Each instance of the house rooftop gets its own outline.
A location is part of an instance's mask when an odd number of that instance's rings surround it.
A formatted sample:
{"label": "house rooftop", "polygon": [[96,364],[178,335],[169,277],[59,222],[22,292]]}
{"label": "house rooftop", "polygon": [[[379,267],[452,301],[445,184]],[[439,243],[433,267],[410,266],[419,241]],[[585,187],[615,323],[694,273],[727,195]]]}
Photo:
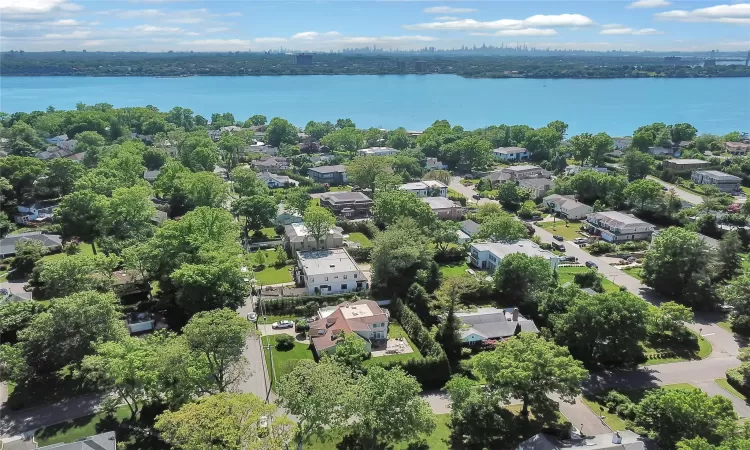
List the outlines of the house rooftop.
{"label": "house rooftop", "polygon": [[299,263],[306,275],[311,276],[345,272],[356,272],[360,269],[345,249],[339,248],[337,249],[321,250],[301,252],[297,252]]}
{"label": "house rooftop", "polygon": [[715,170],[702,170],[694,172],[700,174],[707,176],[717,180],[728,181],[737,181],[737,182],[741,181],[741,178],[727,173]]}
{"label": "house rooftop", "polygon": [[456,204],[454,201],[444,197],[424,197],[419,200],[421,200],[429,205],[432,210],[452,208],[456,206]]}
{"label": "house rooftop", "polygon": [[310,337],[313,345],[317,351],[335,346],[342,332],[349,333],[370,330],[372,324],[382,323],[388,320],[388,313],[382,310],[376,302],[371,300],[360,300],[355,302],[346,302],[332,308],[320,308],[319,313],[321,318],[310,324]]}
{"label": "house rooftop", "polygon": [[493,150],[493,153],[502,154],[512,154],[523,153],[527,151],[527,149],[526,148],[518,147],[500,147]]}
{"label": "house rooftop", "polygon": [[590,450],[643,450],[647,448],[655,448],[654,444],[650,441],[629,430],[624,430],[611,433],[602,434],[575,439],[567,439],[563,440],[551,435],[543,433],[539,433],[524,441],[518,446],[518,450],[556,450],[574,448],[584,448]]}
{"label": "house rooftop", "polygon": [[[295,224],[285,225],[285,234],[290,241],[301,241],[310,234],[306,226],[302,223],[293,223]],[[339,227],[332,227],[328,232],[328,234],[337,235],[335,234],[342,235],[342,229]]]}
{"label": "house rooftop", "polygon": [[472,220],[466,220],[459,223],[460,227],[460,228],[470,234],[475,234],[479,232],[480,226],[480,225]]}
{"label": "house rooftop", "polygon": [[0,239],[0,255],[6,255],[15,254],[17,242],[34,240],[41,242],[45,247],[50,248],[60,247],[62,244],[61,236],[57,235],[47,234],[37,231],[8,236],[4,239]]}
{"label": "house rooftop", "polygon": [[42,447],[39,447],[39,450],[116,450],[117,446],[115,432],[108,432],[86,437],[71,443],[60,443]]}
{"label": "house rooftop", "polygon": [[484,243],[478,243],[472,244],[472,247],[478,251],[488,251],[500,259],[501,259],[511,254],[520,253],[533,257],[543,257],[545,260],[556,256],[549,251],[541,249],[540,247],[531,240],[524,239],[511,243],[490,242]]}
{"label": "house rooftop", "polygon": [[[491,338],[503,338],[515,335],[517,331],[538,333],[539,331],[533,321],[525,318],[513,307],[500,309],[496,308],[479,308],[475,311],[467,312],[456,312],[455,315],[468,327],[461,329],[460,334],[464,337],[473,334],[478,334],[486,339]],[[517,320],[513,321],[514,309],[517,314]]]}
{"label": "house rooftop", "polygon": [[406,190],[419,190],[433,188],[447,188],[447,185],[439,181],[435,180],[426,180],[422,181],[414,182],[404,184],[400,186],[401,189]]}
{"label": "house rooftop", "polygon": [[552,185],[553,181],[548,178],[530,178],[528,179],[520,180],[518,184],[523,185],[532,186],[538,188],[543,188]]}
{"label": "house rooftop", "polygon": [[619,226],[640,224],[651,225],[646,222],[632,215],[631,215],[616,211],[606,211],[602,212],[594,213],[588,216],[589,218],[593,218],[611,225],[621,225]]}
{"label": "house rooftop", "polygon": [[677,165],[684,165],[705,164],[710,164],[709,162],[704,160],[698,159],[670,159],[666,161]]}
{"label": "house rooftop", "polygon": [[369,202],[372,200],[361,192],[352,192],[340,191],[338,192],[328,192],[321,194],[320,198],[325,199],[333,203],[360,202]]}
{"label": "house rooftop", "polygon": [[519,172],[531,170],[542,170],[540,167],[532,165],[517,165],[515,166],[510,166],[503,169],[502,170],[502,171],[509,172]]}
{"label": "house rooftop", "polygon": [[309,168],[308,171],[309,173],[310,171],[323,174],[324,173],[331,173],[346,172],[346,165],[333,165],[331,166],[322,166]]}

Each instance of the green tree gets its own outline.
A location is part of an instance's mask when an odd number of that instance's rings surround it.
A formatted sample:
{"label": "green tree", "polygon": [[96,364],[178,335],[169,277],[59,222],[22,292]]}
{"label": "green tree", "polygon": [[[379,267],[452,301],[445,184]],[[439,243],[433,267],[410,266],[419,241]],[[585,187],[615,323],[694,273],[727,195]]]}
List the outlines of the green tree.
{"label": "green tree", "polygon": [[572,148],[572,153],[576,160],[583,162],[587,160],[592,155],[593,143],[593,136],[589,133],[583,133],[571,137],[569,141]]}
{"label": "green tree", "polygon": [[274,147],[279,147],[282,143],[291,144],[297,143],[298,139],[296,127],[286,120],[278,117],[276,117],[271,119],[266,130],[265,138],[268,144]]}
{"label": "green tree", "polygon": [[311,121],[306,124],[304,131],[307,135],[313,139],[318,140],[322,139],[325,136],[335,130],[335,126],[330,122],[317,122]]}
{"label": "green tree", "polygon": [[451,221],[435,221],[431,229],[431,234],[435,247],[438,252],[445,252],[451,244],[458,244],[458,223]]}
{"label": "green tree", "polygon": [[413,219],[419,227],[431,227],[436,220],[436,216],[428,204],[423,201],[411,192],[398,189],[379,193],[375,199],[373,213],[375,220],[389,226],[395,223],[400,219],[406,217]]}
{"label": "green tree", "polygon": [[552,315],[552,320],[555,339],[558,344],[567,346],[574,357],[590,367],[601,365],[617,365],[626,366],[640,361],[642,354],[640,343],[646,336],[646,324],[648,305],[645,301],[627,292],[615,292],[589,296],[578,296],[565,313]]}
{"label": "green tree", "polygon": [[657,234],[645,255],[643,266],[643,279],[646,284],[668,298],[672,298],[678,301],[694,305],[714,301],[707,292],[710,287],[710,280],[708,280],[707,269],[709,265],[709,256],[707,244],[696,233],[677,227],[671,227]]}
{"label": "green tree", "polygon": [[634,150],[626,150],[623,161],[627,174],[628,180],[633,181],[645,178],[650,172],[654,164],[654,159],[650,154]]}
{"label": "green tree", "polygon": [[387,146],[400,150],[406,149],[409,145],[409,137],[406,130],[403,128],[398,128],[394,130],[389,132],[386,143]]}
{"label": "green tree", "polygon": [[176,296],[177,304],[186,311],[192,313],[219,308],[230,308],[234,310],[244,304],[245,297],[250,293],[248,283],[244,281],[245,276],[241,271],[241,264],[238,257],[224,254],[220,251],[203,253],[195,263],[184,263],[169,276],[177,289]]}
{"label": "green tree", "polygon": [[335,125],[337,129],[353,128],[356,129],[356,125],[355,124],[351,119],[347,118],[341,118],[336,121],[336,125]]}
{"label": "green tree", "polygon": [[351,183],[365,189],[371,189],[374,193],[375,187],[375,181],[378,175],[392,172],[390,158],[379,156],[370,156],[366,157],[355,157],[347,167],[347,177]]}
{"label": "green tree", "polygon": [[367,374],[357,379],[357,389],[353,401],[352,426],[355,434],[361,438],[360,445],[365,450],[372,450],[379,447],[379,443],[395,444],[396,442],[412,440],[422,434],[430,434],[436,427],[434,416],[427,402],[420,397],[421,387],[415,378],[407,374],[400,368],[386,369],[376,365],[369,368]]}
{"label": "green tree", "polygon": [[453,298],[445,318],[439,327],[436,334],[435,339],[442,347],[451,365],[455,367],[461,357],[462,341],[459,333],[461,326],[459,319],[455,315],[455,298]]}
{"label": "green tree", "polygon": [[186,130],[190,130],[194,127],[195,123],[192,109],[178,107],[174,107],[167,113],[165,118],[167,122],[174,124]]}
{"label": "green tree", "polygon": [[648,334],[655,335],[665,339],[675,339],[680,340],[689,333],[683,322],[692,322],[694,316],[692,311],[688,308],[675,302],[662,302],[658,307],[649,308],[648,323]]}
{"label": "green tree", "polygon": [[112,198],[108,200],[104,215],[101,219],[101,224],[104,234],[121,239],[129,239],[144,236],[150,236],[151,226],[151,221],[156,210],[151,198],[151,190],[142,186],[127,188],[118,188],[112,193]]}
{"label": "green tree", "polygon": [[335,218],[330,211],[325,208],[318,206],[310,206],[305,212],[303,218],[303,222],[310,236],[314,238],[317,245],[320,245],[322,240],[330,231],[335,224]]}
{"label": "green tree", "polygon": [[267,120],[266,116],[257,114],[252,116],[245,122],[245,127],[254,126],[262,126],[266,124]]}
{"label": "green tree", "polygon": [[224,207],[225,203],[229,197],[228,186],[222,179],[212,172],[199,172],[185,175],[180,180],[180,188],[186,197],[188,202],[195,207],[206,207],[219,208]]}
{"label": "green tree", "polygon": [[41,302],[6,302],[0,305],[0,339],[5,343],[15,343],[17,340],[17,334],[29,325],[35,316],[45,310],[46,308]]}
{"label": "green tree", "polygon": [[266,259],[265,252],[261,250],[258,250],[253,256],[253,261],[254,265],[259,269],[256,270],[262,270],[264,267],[266,263]]}
{"label": "green tree", "polygon": [[533,257],[520,253],[514,253],[507,256],[501,260],[494,272],[494,282],[497,290],[511,305],[522,305],[532,310],[536,310],[537,294],[553,285],[553,273],[549,263],[546,259],[539,257]]}
{"label": "green tree", "polygon": [[39,263],[35,269],[30,283],[42,297],[51,298],[67,296],[84,291],[95,291],[106,292],[112,289],[114,281],[112,273],[119,264],[119,258],[115,256],[77,254],[67,256],[63,258],[46,260]]}
{"label": "green tree", "polygon": [[34,129],[28,124],[20,121],[13,124],[7,131],[5,135],[8,140],[7,147],[9,154],[17,156],[32,156],[37,152],[43,149],[45,144]]}
{"label": "green tree", "polygon": [[746,273],[729,280],[727,284],[718,288],[718,298],[726,305],[732,306],[734,309],[731,314],[732,328],[738,332],[747,333],[750,329],[750,274]]}
{"label": "green tree", "polygon": [[430,247],[428,238],[422,234],[414,219],[402,219],[402,221],[378,234],[374,240],[371,261],[371,267],[373,278],[372,283],[374,288],[387,293],[395,298],[408,289],[419,270],[428,269],[434,257],[434,250]]}
{"label": "green tree", "polygon": [[248,234],[250,230],[258,230],[264,227],[268,223],[275,218],[277,211],[277,207],[276,203],[272,197],[260,195],[255,195],[248,197],[243,197],[236,200],[232,203],[232,214],[238,217],[244,217],[244,236]]}
{"label": "green tree", "polygon": [[200,312],[193,316],[183,329],[183,336],[188,347],[195,355],[200,363],[199,369],[204,376],[206,386],[201,390],[209,393],[226,392],[235,387],[245,377],[246,373],[244,366],[248,363],[242,353],[253,328],[248,321],[236,313],[233,309],[226,308]]}
{"label": "green tree", "polygon": [[647,179],[639,179],[629,183],[623,193],[628,203],[634,206],[640,211],[647,211],[659,208],[663,202],[663,194],[662,185],[658,182]]}
{"label": "green tree", "polygon": [[424,175],[423,180],[434,180],[439,181],[446,185],[450,184],[451,174],[448,170],[431,170]]}
{"label": "green tree", "polygon": [[514,182],[504,182],[499,185],[497,189],[497,200],[505,207],[513,210],[517,209],[522,202],[528,199],[525,191],[517,186],[516,186]]}
{"label": "green tree", "polygon": [[269,190],[266,184],[258,178],[257,173],[248,167],[246,166],[239,166],[230,172],[230,177],[233,184],[234,190],[240,197],[258,195],[269,195]]}
{"label": "green tree", "polygon": [[143,162],[148,170],[157,170],[161,168],[166,164],[168,160],[168,156],[166,152],[162,149],[153,147],[148,147],[143,153]]}
{"label": "green tree", "polygon": [[71,193],[77,180],[83,176],[85,172],[85,168],[79,163],[67,158],[57,158],[48,162],[48,173],[47,177],[44,181],[44,185],[57,196],[64,196]]}
{"label": "green tree", "polygon": [[713,443],[720,442],[722,434],[727,430],[733,428],[737,417],[728,398],[721,396],[710,396],[699,389],[660,389],[650,390],[639,403],[636,409],[634,423],[647,430],[650,437],[656,440],[659,445],[665,448],[674,448],[679,440],[702,437]]}
{"label": "green tree", "polygon": [[336,151],[352,153],[363,147],[363,141],[362,134],[354,128],[350,127],[338,129],[328,134],[321,139],[321,144],[327,146]]}
{"label": "green tree", "polygon": [[97,194],[91,191],[77,191],[63,198],[56,212],[56,217],[61,224],[63,235],[67,237],[78,237],[91,244],[94,255],[96,252],[95,239],[101,236],[101,220],[106,215],[107,199],[103,195]]}
{"label": "green tree", "polygon": [[614,141],[607,133],[599,133],[592,137],[592,144],[590,158],[592,166],[600,166],[604,161],[606,154],[610,152],[614,149]]}
{"label": "green tree", "polygon": [[[307,360],[301,360],[296,364],[291,372],[283,377],[277,387],[280,406],[287,409],[289,413],[297,417],[299,427],[297,435],[298,448],[315,436],[322,437],[346,428],[349,417],[348,411],[352,392],[355,385],[350,373],[340,365],[325,362],[317,363]],[[330,395],[333,391],[337,395]]]}
{"label": "green tree", "polygon": [[106,140],[102,135],[95,131],[85,131],[78,134],[75,138],[77,142],[75,148],[76,153],[84,153],[84,164],[88,167],[94,167],[98,165],[99,160],[101,157],[101,151],[106,144]]}
{"label": "green tree", "polygon": [[224,166],[229,173],[237,166],[241,151],[245,144],[245,143],[239,135],[232,133],[222,133],[222,134],[217,144]]}
{"label": "green tree", "polygon": [[532,333],[521,333],[497,345],[494,351],[479,353],[474,360],[473,370],[485,379],[489,390],[507,403],[511,398],[520,398],[523,402],[522,414],[528,417],[528,408],[537,405],[545,405],[549,402],[547,395],[553,393],[558,395],[565,401],[572,402],[580,392],[580,384],[589,376],[581,363],[573,358],[568,350]]}
{"label": "green tree", "polygon": [[355,333],[351,332],[349,333],[342,333],[341,337],[336,344],[335,351],[331,358],[332,361],[346,368],[353,373],[358,373],[362,372],[362,365],[368,354],[365,341]]}
{"label": "green tree", "polygon": [[[37,180],[47,173],[47,167],[45,163],[35,158],[15,156],[9,156],[4,158],[0,158],[0,172],[5,179],[11,184],[16,201],[20,203],[33,199],[35,189]],[[4,190],[7,190],[7,185],[3,185]]]}
{"label": "green tree", "polygon": [[470,170],[483,168],[489,165],[492,161],[492,144],[488,140],[475,136],[468,136],[444,145],[440,146],[440,157],[447,165],[464,170]]}
{"label": "green tree", "polygon": [[742,268],[743,259],[742,252],[742,244],[737,231],[730,231],[725,234],[719,243],[716,255],[716,271],[720,280],[728,280],[732,278],[740,272]]}
{"label": "green tree", "polygon": [[528,237],[528,232],[523,223],[513,216],[507,213],[503,212],[497,214],[491,215],[483,219],[480,225],[479,233],[479,237],[483,239],[492,239],[504,242],[511,242]]}
{"label": "green tree", "polygon": [[451,420],[452,436],[460,438],[462,443],[469,449],[502,448],[503,444],[514,439],[515,418],[509,410],[503,408],[499,399],[485,390],[480,388],[477,383],[462,376],[454,376],[445,386],[451,398]]}
{"label": "green tree", "polygon": [[275,404],[265,404],[263,400],[252,394],[238,394],[222,393],[202,398],[184,405],[176,411],[168,411],[156,417],[155,429],[159,432],[162,439],[177,449],[184,450],[268,450],[284,448],[287,443],[293,439],[297,431],[294,422],[285,415],[279,412]]}
{"label": "green tree", "polygon": [[690,141],[696,137],[697,133],[696,128],[691,125],[687,123],[677,123],[668,127],[671,140],[675,146],[684,141]]}
{"label": "green tree", "polygon": [[37,264],[48,251],[42,242],[34,240],[21,240],[16,242],[15,248],[16,252],[14,257],[9,267],[14,271],[12,275],[16,278],[23,278],[29,275]]}

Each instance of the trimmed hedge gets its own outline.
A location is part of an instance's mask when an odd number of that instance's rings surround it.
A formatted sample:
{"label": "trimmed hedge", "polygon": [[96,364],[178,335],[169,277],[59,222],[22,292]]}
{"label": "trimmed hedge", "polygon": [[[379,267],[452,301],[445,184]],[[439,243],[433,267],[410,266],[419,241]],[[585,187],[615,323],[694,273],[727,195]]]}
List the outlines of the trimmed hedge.
{"label": "trimmed hedge", "polygon": [[439,263],[446,263],[463,261],[466,259],[466,255],[467,251],[462,247],[450,247],[443,251],[439,251],[435,253],[434,260]]}
{"label": "trimmed hedge", "polygon": [[318,306],[314,309],[324,306],[329,306],[336,305],[360,295],[366,296],[367,292],[362,290],[362,292],[342,294],[334,296],[312,296],[290,297],[285,297],[270,299],[265,299],[261,296],[264,313],[268,315],[282,315],[289,314],[308,315],[304,313],[312,307],[308,305],[308,302]]}
{"label": "trimmed hedge", "polygon": [[375,224],[371,220],[359,221],[350,221],[342,219],[337,219],[335,224],[343,229],[344,233],[351,233],[358,232],[363,234],[369,239],[374,239],[379,230]]}
{"label": "trimmed hedge", "polygon": [[358,248],[348,248],[347,250],[348,252],[356,262],[361,263],[366,262],[370,262],[373,248],[371,247],[364,248],[360,247]]}

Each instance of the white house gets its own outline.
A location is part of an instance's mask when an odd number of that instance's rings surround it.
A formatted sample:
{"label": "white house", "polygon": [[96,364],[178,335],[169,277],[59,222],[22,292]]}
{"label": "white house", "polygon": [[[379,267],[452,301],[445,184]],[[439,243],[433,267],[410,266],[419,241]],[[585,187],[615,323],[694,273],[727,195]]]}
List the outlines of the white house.
{"label": "white house", "polygon": [[500,147],[493,150],[493,155],[496,160],[509,161],[520,161],[529,159],[530,154],[526,148],[518,147]]}
{"label": "white house", "polygon": [[608,242],[617,243],[636,240],[646,240],[651,238],[656,228],[652,225],[631,215],[615,211],[607,211],[587,215],[586,225],[590,234],[599,236],[604,240]]}
{"label": "white house", "polygon": [[262,172],[258,175],[258,179],[266,183],[269,188],[283,188],[289,186],[295,186],[299,183],[287,176],[275,174],[270,172]]}
{"label": "white house", "polygon": [[374,300],[360,300],[355,302],[346,302],[334,307],[320,308],[318,320],[311,323],[309,333],[312,346],[317,355],[320,356],[324,353],[333,354],[344,333],[352,333],[365,340],[365,352],[370,353],[373,343],[381,343],[387,340],[389,324],[389,314],[381,308]]}
{"label": "white house", "polygon": [[549,261],[552,270],[556,269],[559,263],[559,257],[549,251],[542,249],[532,241],[523,239],[513,243],[487,242],[489,243],[471,243],[469,256],[471,264],[480,269],[485,269],[492,273],[506,255],[518,253],[522,253],[532,257],[541,257]]}
{"label": "white house", "polygon": [[471,345],[489,339],[506,339],[522,332],[540,333],[538,329],[533,321],[526,318],[520,314],[518,308],[508,308],[500,309],[492,307],[485,307],[469,312],[456,312],[455,316],[461,320],[464,326],[459,331],[461,339],[464,344]]}
{"label": "white house", "polygon": [[716,186],[720,191],[731,193],[739,191],[740,187],[741,178],[736,176],[719,171],[713,170],[698,170],[692,173],[691,178],[696,184]]}
{"label": "white house", "polygon": [[527,189],[531,192],[533,200],[534,199],[540,198],[547,194],[548,191],[551,190],[554,183],[551,179],[547,178],[530,178],[526,179],[518,180],[518,186]]}
{"label": "white house", "polygon": [[630,146],[632,142],[632,137],[615,137],[611,139],[613,139],[615,149],[620,151],[624,150]]}
{"label": "white house", "polygon": [[58,206],[58,202],[42,201],[38,201],[32,204],[22,205],[17,205],[17,214],[14,215],[14,222],[20,224],[36,221],[41,221],[50,219],[54,216],[54,211]]}
{"label": "white house", "polygon": [[470,241],[472,237],[460,229],[455,231],[458,237],[457,244],[462,245]]}
{"label": "white house", "polygon": [[590,206],[580,202],[576,201],[572,195],[564,195],[554,194],[544,198],[542,203],[569,220],[580,220],[586,218],[588,214],[593,213],[593,208]]}
{"label": "white house", "polygon": [[444,164],[436,158],[432,157],[428,157],[427,159],[426,157],[426,169],[429,170],[443,170],[447,169],[448,166]]}
{"label": "white house", "polygon": [[417,182],[407,183],[400,186],[400,190],[405,190],[413,193],[418,197],[434,197],[438,196],[443,197],[447,197],[447,185],[439,181],[433,180],[426,180]]}
{"label": "white house", "polygon": [[344,248],[334,248],[333,249],[297,252],[297,266],[294,274],[297,284],[305,286],[309,294],[333,294],[365,290],[369,288],[369,282],[354,260]]}
{"label": "white house", "polygon": [[393,148],[387,147],[370,147],[370,148],[358,150],[357,152],[357,156],[392,156],[398,154],[399,150]]}

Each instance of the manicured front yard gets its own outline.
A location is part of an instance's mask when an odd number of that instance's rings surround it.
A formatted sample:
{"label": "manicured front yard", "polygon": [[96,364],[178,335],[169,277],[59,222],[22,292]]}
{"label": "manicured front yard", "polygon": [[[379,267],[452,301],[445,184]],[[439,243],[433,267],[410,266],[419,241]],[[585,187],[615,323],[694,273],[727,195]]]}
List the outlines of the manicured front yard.
{"label": "manicured front yard", "polygon": [[648,359],[641,365],[645,366],[692,360],[703,359],[709,356],[712,351],[712,347],[709,341],[691,330],[692,333],[696,335],[698,342],[698,348],[687,348],[683,346],[678,346],[659,348],[653,348],[647,343],[641,343],[645,355]]}
{"label": "manicured front yard", "polygon": [[[292,281],[291,265],[286,265],[276,266],[277,258],[276,252],[273,248],[269,250],[258,250],[265,252],[266,261],[264,269],[255,273],[255,278],[258,284],[267,285],[285,283]],[[252,263],[254,259],[254,254],[249,254],[248,257],[250,262]]]}
{"label": "manicured front yard", "polygon": [[[310,345],[296,342],[292,349],[285,351],[281,351],[276,348],[276,340],[279,335],[262,336],[262,342],[264,346],[270,343],[271,348],[270,352],[264,347],[266,363],[266,368],[269,374],[269,380],[272,380],[274,386],[285,375],[291,372],[298,361],[303,360],[314,360],[312,351],[309,348]],[[271,368],[271,356],[273,359],[273,371]]]}
{"label": "manicured front yard", "polygon": [[627,267],[622,269],[624,272],[633,277],[639,279],[637,280],[643,281],[642,273],[644,268],[640,267]]}
{"label": "manicured front yard", "polygon": [[105,413],[100,413],[86,416],[76,419],[67,421],[38,429],[35,433],[35,439],[40,447],[54,444],[67,443],[71,443],[85,437],[109,431],[115,431],[118,427],[120,422],[130,417],[131,413],[127,406],[119,406],[115,414],[117,421],[109,420]]}
{"label": "manicured front yard", "polygon": [[349,240],[353,242],[357,243],[363,248],[368,248],[373,246],[373,245],[369,238],[362,233],[355,232],[353,233],[349,233]]}
{"label": "manicured front yard", "polygon": [[560,235],[566,240],[572,240],[576,238],[583,237],[579,232],[581,224],[578,222],[569,221],[566,227],[566,222],[563,220],[558,220],[554,222],[536,222],[536,225],[555,235]]}
{"label": "manicured front yard", "polygon": [[466,262],[460,262],[462,263],[457,263],[440,265],[440,271],[444,279],[449,278],[459,277],[468,275],[466,270],[470,268]]}
{"label": "manicured front yard", "polygon": [[408,336],[401,326],[401,325],[394,322],[389,322],[388,337],[390,339],[404,338],[412,349],[412,353],[405,354],[389,355],[377,357],[372,357],[364,362],[364,366],[388,364],[397,361],[407,361],[413,359],[418,359],[423,357],[418,349]]}
{"label": "manicured front yard", "polygon": [[[564,285],[568,282],[574,283],[574,278],[577,273],[584,273],[588,271],[593,270],[586,267],[560,267],[557,269],[558,275],[558,281],[560,285]],[[614,292],[619,291],[619,287],[608,279],[602,277],[602,286],[605,292]]]}
{"label": "manicured front yard", "polygon": [[[93,256],[93,250],[91,244],[81,242],[78,247],[79,251],[75,255],[80,255]],[[58,253],[46,255],[47,256],[42,257],[41,261],[50,261],[59,260],[67,257],[68,255],[63,252],[58,252]]]}
{"label": "manicured front yard", "polygon": [[744,401],[747,401],[746,396],[741,393],[729,384],[726,378],[720,378],[714,380],[715,383],[728,392]]}

